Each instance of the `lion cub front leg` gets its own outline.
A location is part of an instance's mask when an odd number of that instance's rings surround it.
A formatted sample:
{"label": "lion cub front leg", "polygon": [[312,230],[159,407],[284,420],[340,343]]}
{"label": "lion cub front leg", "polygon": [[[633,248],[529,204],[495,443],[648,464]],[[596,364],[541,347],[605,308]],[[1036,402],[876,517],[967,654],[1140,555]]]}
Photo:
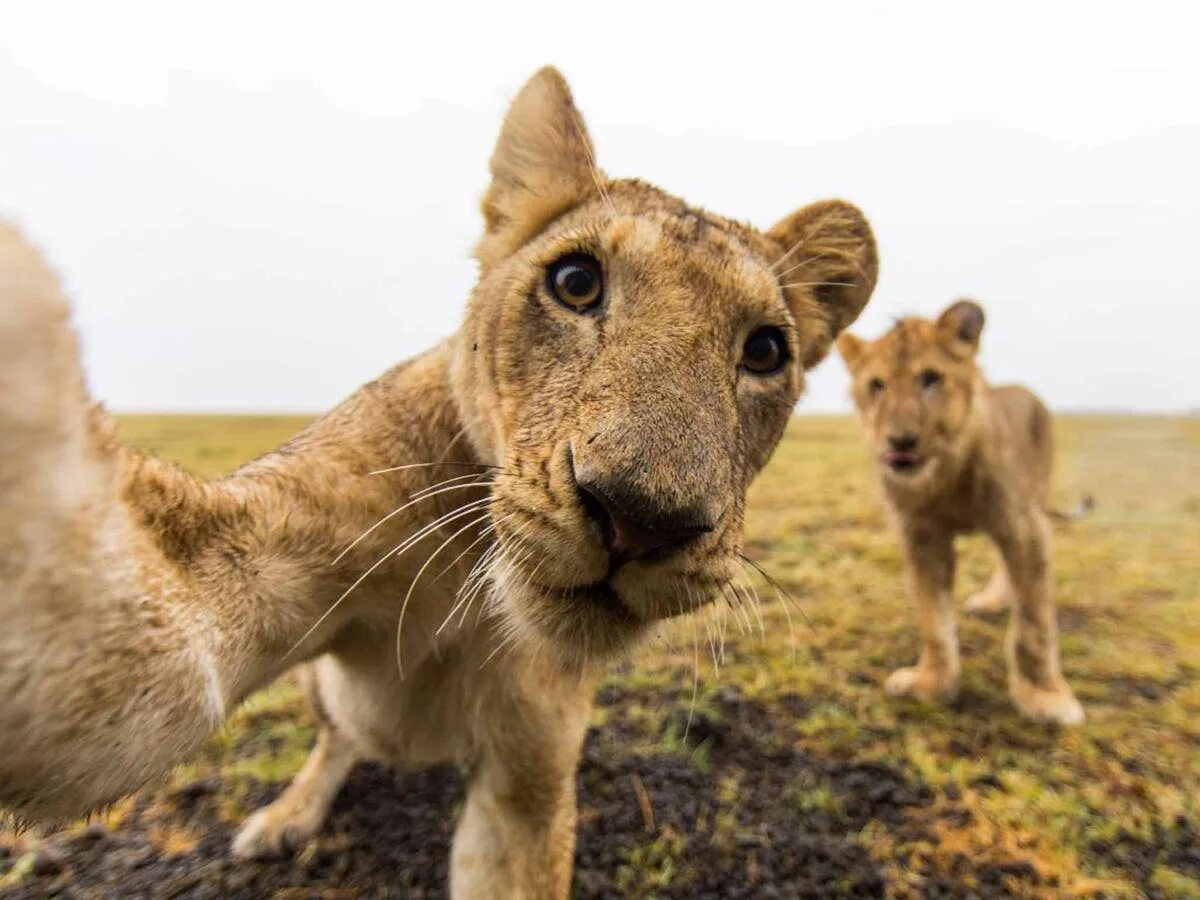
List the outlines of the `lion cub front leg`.
{"label": "lion cub front leg", "polygon": [[898,669],[889,676],[884,685],[886,693],[893,696],[910,695],[926,701],[945,700],[952,698],[956,690],[960,667],[953,593],[953,584],[955,560],[952,537],[935,528],[919,528],[905,527],[902,537],[910,576],[921,645],[917,666]]}
{"label": "lion cub front leg", "polygon": [[1056,616],[1052,597],[1051,546],[1049,523],[1045,516],[1036,511],[1020,518],[995,538],[1001,550],[1014,587],[1015,603],[1006,641],[1009,690],[1020,712],[1029,718],[1069,725],[1080,724],[1084,719],[1084,711],[1061,674]]}
{"label": "lion cub front leg", "polygon": [[513,760],[505,762],[493,758],[482,763],[474,773],[468,788],[467,801],[453,842],[450,879],[451,895],[457,900],[489,900],[501,897],[517,900],[549,900],[568,897],[572,873],[576,818],[575,774],[573,765],[569,773],[537,772],[537,763]]}
{"label": "lion cub front leg", "polygon": [[515,695],[506,692],[489,703],[490,713],[478,723],[476,754],[470,767],[466,803],[453,840],[449,892],[457,900],[549,900],[568,897],[572,877],[576,819],[576,773],[591,709],[595,677],[580,679],[544,671],[540,677],[523,677],[521,691]]}
{"label": "lion cub front leg", "polygon": [[306,672],[311,706],[321,725],[315,745],[301,770],[278,798],[249,817],[236,834],[231,847],[234,856],[243,859],[267,859],[298,852],[319,831],[337,794],[359,757],[356,745],[325,716],[319,696],[315,672],[308,668]]}

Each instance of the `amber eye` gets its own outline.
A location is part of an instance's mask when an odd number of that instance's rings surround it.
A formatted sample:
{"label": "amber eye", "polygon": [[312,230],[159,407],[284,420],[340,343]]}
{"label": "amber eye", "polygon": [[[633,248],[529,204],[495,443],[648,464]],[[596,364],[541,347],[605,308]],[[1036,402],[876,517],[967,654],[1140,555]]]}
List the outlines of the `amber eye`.
{"label": "amber eye", "polygon": [[560,258],[549,266],[546,279],[547,289],[556,300],[574,311],[583,312],[595,307],[603,299],[603,282],[601,268],[599,262],[589,255],[581,253],[572,253]]}
{"label": "amber eye", "polygon": [[755,330],[748,337],[743,348],[742,366],[751,373],[758,375],[768,375],[779,371],[788,360],[786,340],[781,330],[773,326],[767,326]]}
{"label": "amber eye", "polygon": [[885,384],[883,380],[877,377],[872,377],[868,383],[868,391],[872,396],[877,395],[884,390]]}
{"label": "amber eye", "polygon": [[922,388],[931,388],[941,383],[943,379],[941,374],[931,369],[926,369],[919,374],[919,381]]}

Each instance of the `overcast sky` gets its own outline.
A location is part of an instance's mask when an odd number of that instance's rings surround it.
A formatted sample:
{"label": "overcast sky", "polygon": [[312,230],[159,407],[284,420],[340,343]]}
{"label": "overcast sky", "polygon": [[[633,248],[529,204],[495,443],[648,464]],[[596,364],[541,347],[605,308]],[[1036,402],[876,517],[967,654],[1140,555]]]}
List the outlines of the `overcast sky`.
{"label": "overcast sky", "polygon": [[[507,102],[535,68],[553,62],[567,74],[609,175],[644,177],[696,204],[765,226],[810,200],[838,194],[860,205],[874,223],[883,258],[880,285],[856,332],[875,337],[899,314],[934,314],[958,295],[977,297],[989,312],[982,357],[992,380],[1024,380],[1059,408],[1200,409],[1200,261],[1200,56],[1194,48],[1200,14],[1194,4],[947,3],[559,3],[423,4],[419,15],[399,5],[197,4],[47,4],[25,0],[0,10],[0,214],[19,221],[41,244],[66,280],[82,333],[90,385],[97,397],[122,410],[318,410],[455,329],[475,273],[471,257],[488,157]],[[846,375],[833,357],[815,373],[802,409],[846,409]]]}

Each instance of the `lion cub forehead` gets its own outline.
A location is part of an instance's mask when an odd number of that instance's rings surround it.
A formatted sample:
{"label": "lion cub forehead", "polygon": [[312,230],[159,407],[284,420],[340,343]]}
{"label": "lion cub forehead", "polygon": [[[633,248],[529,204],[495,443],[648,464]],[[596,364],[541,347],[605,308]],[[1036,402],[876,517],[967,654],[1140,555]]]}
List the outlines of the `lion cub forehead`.
{"label": "lion cub forehead", "polygon": [[605,252],[615,257],[650,262],[656,269],[677,267],[709,285],[722,285],[743,295],[771,298],[779,295],[778,283],[765,257],[755,252],[738,237],[695,217],[682,217],[667,210],[620,215],[610,221],[600,234],[600,242]]}
{"label": "lion cub forehead", "polygon": [[943,344],[935,323],[924,319],[911,317],[899,320],[889,332],[867,347],[865,357],[888,370],[897,371],[922,365],[932,357],[949,359],[943,348]]}
{"label": "lion cub forehead", "polygon": [[633,198],[614,192],[615,212],[601,227],[600,242],[606,253],[631,259],[649,259],[668,264],[674,261],[702,270],[709,279],[734,285],[753,295],[774,296],[779,293],[778,282],[762,249],[762,238],[745,226],[688,206],[681,201],[640,184]]}

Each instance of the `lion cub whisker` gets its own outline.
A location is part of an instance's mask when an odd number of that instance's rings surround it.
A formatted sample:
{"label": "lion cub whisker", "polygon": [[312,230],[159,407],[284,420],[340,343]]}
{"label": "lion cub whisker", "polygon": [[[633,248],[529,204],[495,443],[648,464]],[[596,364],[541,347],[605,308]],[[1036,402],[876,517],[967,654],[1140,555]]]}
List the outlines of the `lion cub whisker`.
{"label": "lion cub whisker", "polygon": [[508,514],[500,519],[489,522],[480,532],[476,538],[434,577],[433,581],[438,581],[473,549],[495,532],[499,523],[511,519],[513,514]]}
{"label": "lion cub whisker", "polygon": [[776,276],[778,279],[782,279],[791,273],[820,260],[826,258],[826,254],[818,254],[806,258],[782,271],[777,271]]}
{"label": "lion cub whisker", "polygon": [[850,282],[820,281],[815,281],[811,282],[796,282],[779,285],[784,289],[802,287],[824,287],[828,286],[849,287],[855,287],[856,283]]}
{"label": "lion cub whisker", "polygon": [[397,663],[399,672],[402,678],[404,673],[401,649],[401,639],[405,617],[409,602],[423,574],[432,563],[435,558],[460,535],[470,529],[487,521],[490,514],[485,510],[483,514],[470,521],[464,526],[453,533],[434,550],[420,567],[410,583],[401,606],[397,626]]}
{"label": "lion cub whisker", "polygon": [[368,476],[372,476],[417,468],[438,467],[468,467],[500,470],[502,467],[489,464],[466,462],[422,462],[395,466],[373,470],[366,473]]}
{"label": "lion cub whisker", "polygon": [[475,511],[490,502],[491,497],[487,497],[463,505],[423,527],[381,556],[347,588],[302,636],[295,642],[282,659],[287,660],[328,618],[356,588],[389,559],[401,555],[440,526]]}
{"label": "lion cub whisker", "polygon": [[748,564],[771,586],[782,601],[788,601],[804,619],[810,629],[815,630],[815,626],[811,618],[795,596],[788,590],[758,562],[743,553],[739,553],[738,558],[744,564]]}
{"label": "lion cub whisker", "polygon": [[332,566],[338,563],[360,543],[381,526],[412,506],[431,497],[455,490],[469,489],[483,486],[484,482],[449,486],[440,489],[417,495],[406,503],[388,513],[368,528],[336,556],[330,564]]}
{"label": "lion cub whisker", "polygon": [[454,483],[467,481],[471,484],[485,485],[491,483],[492,473],[486,472],[484,473],[473,473],[445,479],[420,489],[409,495],[409,499],[419,499],[432,494],[437,488]]}

